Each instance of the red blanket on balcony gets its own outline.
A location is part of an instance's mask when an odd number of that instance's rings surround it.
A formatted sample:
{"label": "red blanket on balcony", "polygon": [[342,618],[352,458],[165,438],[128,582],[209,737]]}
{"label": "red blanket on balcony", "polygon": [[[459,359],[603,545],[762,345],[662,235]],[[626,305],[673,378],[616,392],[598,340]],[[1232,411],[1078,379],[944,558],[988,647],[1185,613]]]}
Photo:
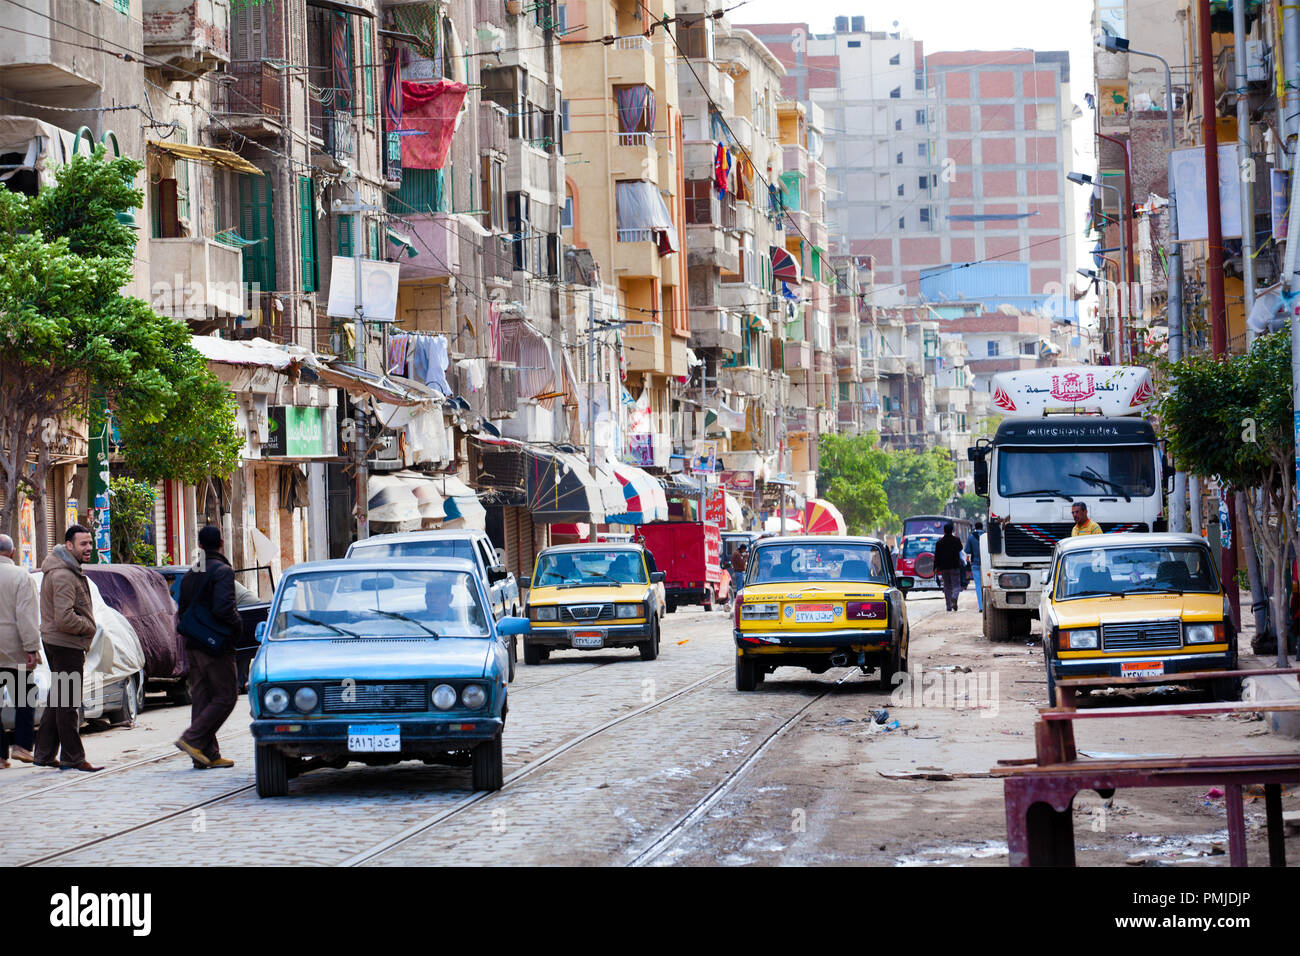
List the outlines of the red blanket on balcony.
{"label": "red blanket on balcony", "polygon": [[455,126],[456,119],[468,89],[465,83],[443,80],[432,83],[426,83],[402,80],[402,116],[401,125],[403,129],[401,154],[403,168],[441,169],[445,164]]}

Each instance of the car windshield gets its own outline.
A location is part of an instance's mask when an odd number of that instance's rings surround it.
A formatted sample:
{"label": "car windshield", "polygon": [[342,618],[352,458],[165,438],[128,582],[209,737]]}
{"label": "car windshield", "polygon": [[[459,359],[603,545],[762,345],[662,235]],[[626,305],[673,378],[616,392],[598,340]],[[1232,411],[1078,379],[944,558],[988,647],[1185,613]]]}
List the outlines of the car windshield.
{"label": "car windshield", "polygon": [[1149,496],[1155,491],[1154,457],[1150,446],[1128,446],[1112,447],[1082,446],[1078,447],[1008,447],[999,450],[997,462],[998,492],[1001,496],[1035,495],[1053,493],[1074,496]]}
{"label": "car windshield", "polygon": [[461,571],[396,569],[370,570],[340,568],[296,574],[284,580],[269,634],[270,639],[406,638],[423,636],[452,637],[490,637],[490,630],[472,575]]}
{"label": "car windshield", "polygon": [[904,540],[902,558],[913,559],[926,552],[932,553],[939,538],[935,536],[926,536],[922,537],[910,537]]}
{"label": "car windshield", "polygon": [[594,550],[561,552],[540,555],[533,586],[545,587],[611,584],[648,584],[644,563],[638,551],[593,549]]}
{"label": "car windshield", "polygon": [[1190,546],[1101,547],[1067,553],[1061,559],[1057,598],[1077,598],[1101,594],[1174,593],[1218,593],[1217,579],[1206,547]]}
{"label": "car windshield", "polygon": [[435,539],[395,540],[387,541],[359,542],[352,547],[350,557],[368,559],[382,557],[421,558],[429,557],[444,558],[458,558],[474,561],[475,557],[472,542],[466,539],[448,538]]}
{"label": "car windshield", "polygon": [[757,548],[751,560],[747,584],[832,581],[887,583],[885,564],[881,550],[877,546],[827,543],[772,544]]}

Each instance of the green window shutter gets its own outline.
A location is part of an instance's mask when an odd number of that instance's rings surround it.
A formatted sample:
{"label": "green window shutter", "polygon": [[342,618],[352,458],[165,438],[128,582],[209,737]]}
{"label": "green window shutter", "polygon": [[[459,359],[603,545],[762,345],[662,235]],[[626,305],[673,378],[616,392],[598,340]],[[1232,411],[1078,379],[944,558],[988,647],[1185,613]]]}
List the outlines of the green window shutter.
{"label": "green window shutter", "polygon": [[276,290],[275,238],[274,231],[273,189],[269,177],[244,174],[239,177],[240,217],[240,235],[246,239],[260,241],[243,249],[245,283],[258,285],[262,291],[268,292]]}
{"label": "green window shutter", "polygon": [[315,292],[317,288],[317,259],[314,200],[312,179],[308,176],[298,177],[299,222],[300,236],[300,254],[303,278],[302,283],[304,292]]}
{"label": "green window shutter", "polygon": [[352,235],[352,220],[350,216],[337,218],[337,255],[344,257],[349,257],[353,256]]}
{"label": "green window shutter", "polygon": [[373,37],[373,28],[371,23],[368,19],[363,21],[362,28],[362,44],[363,78],[365,121],[367,127],[373,129],[377,112],[377,106],[375,94],[376,83],[374,74]]}
{"label": "green window shutter", "polygon": [[367,224],[368,240],[368,252],[367,257],[371,259],[380,259],[385,258],[381,255],[380,244],[380,227],[378,222],[374,220],[370,220]]}

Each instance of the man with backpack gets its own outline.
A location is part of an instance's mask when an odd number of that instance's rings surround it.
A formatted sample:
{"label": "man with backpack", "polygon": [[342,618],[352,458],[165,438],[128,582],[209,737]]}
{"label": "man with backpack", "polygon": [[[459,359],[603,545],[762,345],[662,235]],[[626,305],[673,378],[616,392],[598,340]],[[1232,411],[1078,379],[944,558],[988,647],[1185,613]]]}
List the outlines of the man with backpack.
{"label": "man with backpack", "polygon": [[234,570],[221,552],[222,538],[219,528],[208,524],[199,531],[198,542],[204,552],[182,580],[180,589],[178,629],[185,638],[189,661],[188,682],[192,700],[191,725],[176,742],[176,746],[192,758],[196,769],[233,767],[233,761],[220,756],[216,734],[235,707],[238,694],[238,682],[235,650],[242,623],[236,607]]}

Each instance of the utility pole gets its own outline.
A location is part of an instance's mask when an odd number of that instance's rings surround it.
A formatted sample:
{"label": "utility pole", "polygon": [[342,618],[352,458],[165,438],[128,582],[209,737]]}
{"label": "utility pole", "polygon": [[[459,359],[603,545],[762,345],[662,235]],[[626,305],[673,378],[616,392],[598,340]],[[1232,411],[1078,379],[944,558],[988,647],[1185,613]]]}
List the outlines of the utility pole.
{"label": "utility pole", "polygon": [[[588,434],[589,466],[591,478],[596,479],[594,412],[595,342],[594,289],[590,289],[588,296],[588,346],[587,424]],[[589,541],[594,542],[596,538],[595,523],[590,524]]]}
{"label": "utility pole", "polygon": [[[1207,184],[1207,278],[1209,287],[1213,352],[1216,358],[1224,356],[1227,350],[1227,331],[1223,268],[1222,226],[1220,205],[1217,199],[1219,178],[1218,143],[1214,105],[1214,68],[1210,18],[1209,0],[1198,0],[1198,10],[1202,96],[1201,100],[1205,163],[1205,180]],[[1234,621],[1238,626],[1240,621],[1240,597],[1235,581],[1237,567],[1234,536],[1231,548],[1222,550],[1222,569]],[[1228,502],[1229,535],[1235,522],[1235,505],[1230,496]]]}
{"label": "utility pole", "polygon": [[[701,355],[700,360],[700,372],[701,376],[700,391],[700,420],[701,424],[700,435],[700,446],[702,450],[706,447],[705,443],[706,399],[707,362]],[[703,525],[706,515],[707,476],[702,473],[698,476],[700,483],[699,510],[699,520]]]}

